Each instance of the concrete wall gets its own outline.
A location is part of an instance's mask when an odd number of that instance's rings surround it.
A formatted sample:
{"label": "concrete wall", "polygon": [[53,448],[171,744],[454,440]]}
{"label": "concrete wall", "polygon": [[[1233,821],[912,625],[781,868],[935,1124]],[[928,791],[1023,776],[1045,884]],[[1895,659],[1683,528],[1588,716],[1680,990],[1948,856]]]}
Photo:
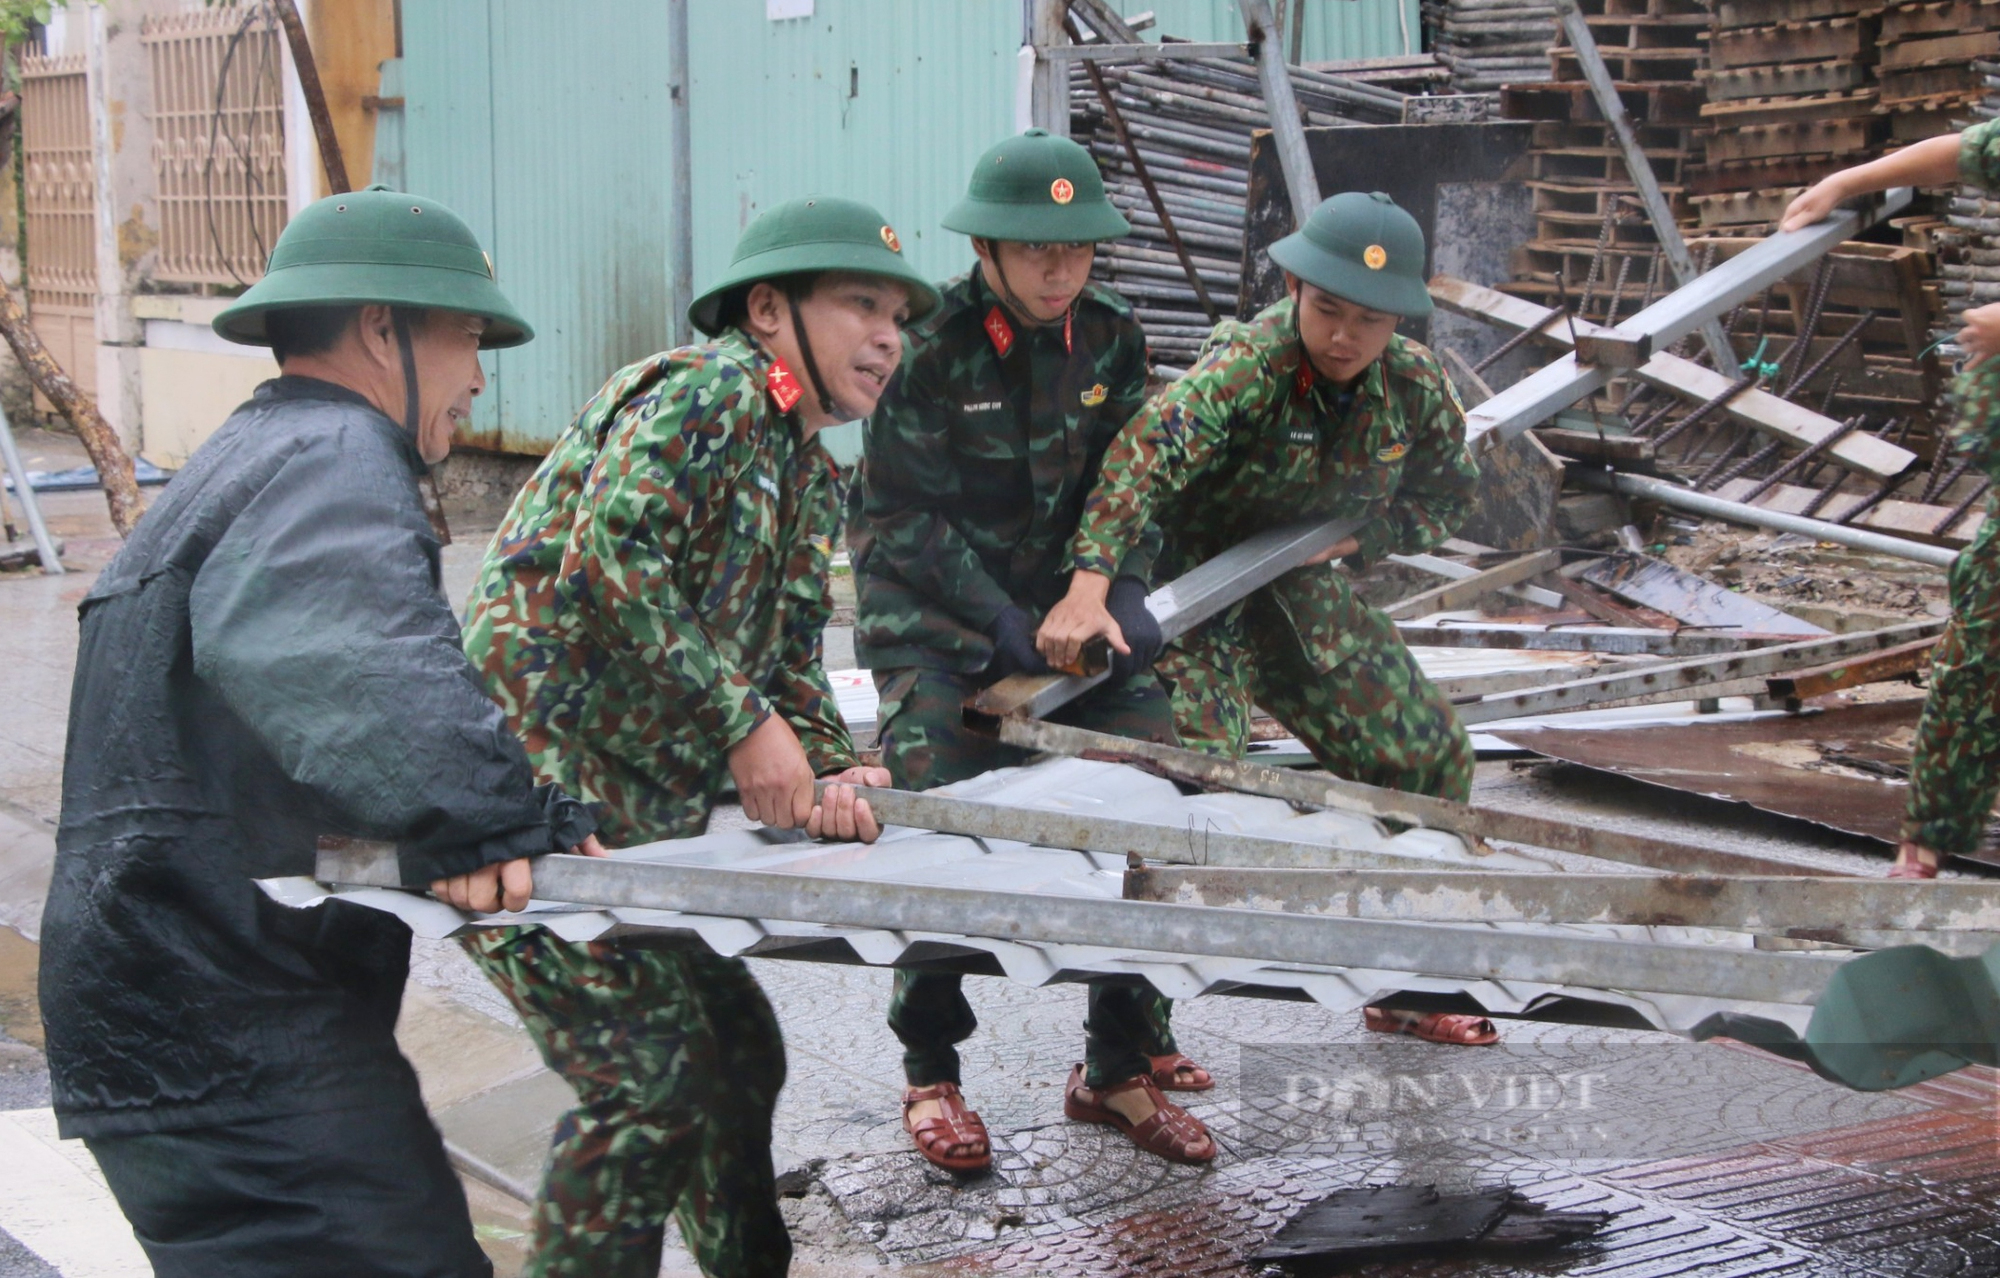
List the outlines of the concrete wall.
{"label": "concrete wall", "polygon": [[143,295],[132,298],[132,309],[143,330],[144,343],[133,354],[144,415],[143,447],[147,458],[165,469],[177,469],[253,391],[257,384],[277,375],[278,368],[265,349],[233,345],[216,336],[208,325],[229,299],[166,295]]}

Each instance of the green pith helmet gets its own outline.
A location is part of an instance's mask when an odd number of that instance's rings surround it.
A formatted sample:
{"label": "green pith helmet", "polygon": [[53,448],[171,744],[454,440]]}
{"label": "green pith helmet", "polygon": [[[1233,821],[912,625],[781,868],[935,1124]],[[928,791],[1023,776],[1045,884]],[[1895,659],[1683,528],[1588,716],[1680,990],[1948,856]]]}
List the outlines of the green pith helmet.
{"label": "green pith helmet", "polygon": [[376,185],[361,191],[328,196],[303,208],[286,226],[271,253],[265,275],[211,322],[216,334],[244,345],[268,345],[264,319],[269,311],[304,306],[381,304],[438,309],[488,318],[480,346],[489,349],[518,345],[533,338],[533,330],[496,286],[490,260],[469,228],[454,212],[432,200]]}
{"label": "green pith helmet", "polygon": [[911,320],[919,319],[940,305],[939,292],[904,259],[897,234],[875,208],[865,203],[837,197],[820,196],[787,201],[760,214],[741,235],[725,274],[690,304],[688,318],[694,327],[710,337],[721,329],[720,310],[725,296],[735,289],[764,280],[806,272],[841,271],[885,277],[907,286],[911,295]]}
{"label": "green pith helmet", "polygon": [[1131,225],[1109,199],[1096,164],[1085,147],[1037,128],[994,145],[979,160],[964,196],[942,220],[943,227],[979,239],[1025,242],[1081,243],[1115,239],[1131,233]]}
{"label": "green pith helmet", "polygon": [[1429,317],[1434,306],[1426,288],[1424,235],[1416,220],[1384,193],[1351,191],[1338,194],[1321,202],[1300,230],[1271,245],[1268,256],[1292,275],[1329,293],[1368,308],[1410,318]]}

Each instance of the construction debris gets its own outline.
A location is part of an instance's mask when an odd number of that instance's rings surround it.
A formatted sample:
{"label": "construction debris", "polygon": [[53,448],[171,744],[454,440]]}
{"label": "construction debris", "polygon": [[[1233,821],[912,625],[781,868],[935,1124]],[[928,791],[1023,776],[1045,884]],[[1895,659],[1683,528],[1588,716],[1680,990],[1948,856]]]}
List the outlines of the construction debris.
{"label": "construction debris", "polygon": [[1435,1186],[1384,1186],[1340,1190],[1306,1206],[1249,1260],[1283,1265],[1304,1261],[1358,1262],[1365,1259],[1395,1259],[1442,1251],[1446,1253],[1553,1246],[1586,1240],[1610,1223],[1613,1213],[1598,1211],[1551,1211],[1506,1185],[1464,1194],[1441,1195]]}

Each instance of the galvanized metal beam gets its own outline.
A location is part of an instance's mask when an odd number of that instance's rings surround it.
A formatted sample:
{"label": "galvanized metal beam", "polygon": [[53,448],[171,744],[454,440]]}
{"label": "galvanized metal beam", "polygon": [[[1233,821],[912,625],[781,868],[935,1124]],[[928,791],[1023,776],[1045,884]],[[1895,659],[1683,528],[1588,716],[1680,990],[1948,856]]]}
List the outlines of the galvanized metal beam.
{"label": "galvanized metal beam", "polygon": [[1058,755],[1136,761],[1176,780],[1287,800],[1298,806],[1358,813],[1386,821],[1451,832],[1469,839],[1489,839],[1565,851],[1671,872],[1725,874],[1809,875],[1810,869],[1777,860],[1718,851],[1608,829],[1381,788],[1318,773],[1297,772],[1035,720],[1005,720],[999,726],[999,739],[1009,744]]}
{"label": "galvanized metal beam", "polygon": [[[1167,640],[1179,636],[1311,558],[1335,546],[1363,525],[1363,518],[1303,522],[1272,529],[1248,539],[1150,593],[1145,602]],[[1002,718],[1043,716],[1108,679],[1108,668],[1092,674],[1010,675],[968,700],[964,712],[966,722],[987,731]]]}
{"label": "galvanized metal beam", "polygon": [[[1574,0],[1557,0],[1558,16],[1587,83],[1618,145],[1664,257],[1678,285],[1684,287],[1696,278],[1697,270],[1683,240],[1677,222],[1635,132],[1588,23]],[[1715,369],[1734,369],[1737,358],[1723,325],[1712,315],[1699,328]],[[1656,344],[1651,334],[1635,341],[1639,352],[1631,363],[1641,363]]]}
{"label": "galvanized metal beam", "polygon": [[1638,670],[1572,682],[1524,692],[1494,694],[1456,706],[1462,722],[1470,725],[1520,717],[1569,711],[1603,703],[1644,697],[1659,700],[1718,695],[1715,686],[1761,680],[1784,671],[1808,668],[1841,658],[1877,652],[1942,632],[1944,619],[1932,619],[1866,632],[1794,642],[1748,652],[1651,665]]}
{"label": "galvanized metal beam", "polygon": [[1134,866],[1125,875],[1125,898],[1215,907],[1265,909],[1356,918],[1451,922],[1512,922],[1702,927],[1773,934],[1801,939],[1850,943],[1856,933],[1924,935],[1946,931],[2000,934],[2000,882],[1963,881],[1927,882],[1849,877],[1741,877],[1611,874],[1488,874],[1475,871],[1405,870],[1367,871]]}
{"label": "galvanized metal beam", "polygon": [[1338,865],[1387,868],[1436,863],[1432,860],[1325,842],[1309,842],[989,803],[931,793],[855,786],[879,822],[965,836],[1016,841],[1043,847],[1139,856],[1172,864],[1305,867]]}
{"label": "galvanized metal beam", "polygon": [[[1909,205],[1912,194],[1909,188],[1895,188],[1860,208],[1840,209],[1823,222],[1802,229],[1774,234],[1606,331],[1627,337],[1649,339],[1654,349],[1663,348],[1813,262],[1861,230]],[[1580,365],[1572,352],[1467,412],[1467,439],[1476,448],[1512,437],[1609,384],[1618,369]]]}
{"label": "galvanized metal beam", "polygon": [[[1642,943],[1562,935],[1538,935],[1450,925],[1377,921],[1019,892],[653,862],[642,858],[674,850],[670,842],[635,847],[616,859],[553,855],[534,861],[535,898],[605,908],[655,909],[730,918],[769,919],[914,933],[932,933],[1324,967],[1388,970],[1451,978],[1544,983],[1592,989],[1677,994],[1793,1005],[1812,1004],[1842,961],[1832,956]],[[327,883],[393,887],[402,881],[393,848],[375,843],[338,858],[322,856],[316,877]]]}
{"label": "galvanized metal beam", "polygon": [[1792,637],[1674,631],[1605,626],[1590,628],[1560,629],[1533,626],[1432,621],[1407,621],[1398,623],[1398,631],[1407,645],[1432,647],[1589,652],[1613,655],[1690,656],[1743,651],[1792,641]]}
{"label": "galvanized metal beam", "polygon": [[1249,39],[1257,45],[1260,79],[1294,216],[1294,227],[1302,227],[1322,198],[1305,136],[1302,117],[1293,90],[1289,68],[1285,60],[1283,33],[1265,0],[1238,0]]}
{"label": "galvanized metal beam", "polygon": [[1698,493],[1662,481],[1618,473],[1594,473],[1578,468],[1571,476],[1583,485],[1650,500],[1717,519],[1798,534],[1873,553],[1883,554],[1940,568],[1949,568],[1960,552],[1947,547],[1930,545],[1850,526],[1767,509]]}

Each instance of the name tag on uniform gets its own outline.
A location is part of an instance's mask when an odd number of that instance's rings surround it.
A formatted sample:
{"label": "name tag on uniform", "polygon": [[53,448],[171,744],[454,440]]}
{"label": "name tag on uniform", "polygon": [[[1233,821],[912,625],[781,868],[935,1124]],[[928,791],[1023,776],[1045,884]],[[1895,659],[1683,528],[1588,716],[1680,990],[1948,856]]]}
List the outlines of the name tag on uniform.
{"label": "name tag on uniform", "polygon": [[1389,446],[1377,451],[1378,462],[1391,463],[1399,461],[1404,457],[1407,451],[1407,443],[1403,441],[1398,441]]}
{"label": "name tag on uniform", "polygon": [[759,473],[755,477],[756,485],[774,497],[780,496],[779,489],[774,479],[767,474]]}
{"label": "name tag on uniform", "polygon": [[1308,429],[1295,429],[1289,432],[1289,441],[1294,444],[1309,445],[1316,442],[1316,432]]}
{"label": "name tag on uniform", "polygon": [[962,404],[962,412],[970,413],[998,411],[1004,407],[1004,401],[982,401]]}

